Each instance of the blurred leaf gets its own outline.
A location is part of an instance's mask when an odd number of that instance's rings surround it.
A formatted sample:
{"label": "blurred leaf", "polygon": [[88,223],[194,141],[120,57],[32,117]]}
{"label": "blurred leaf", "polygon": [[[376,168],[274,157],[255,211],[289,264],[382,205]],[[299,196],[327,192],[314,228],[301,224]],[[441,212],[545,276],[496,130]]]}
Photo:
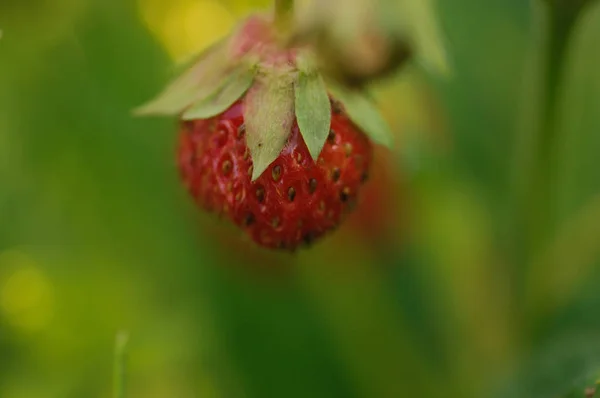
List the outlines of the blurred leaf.
{"label": "blurred leaf", "polygon": [[482,381],[493,377],[511,358],[514,343],[511,331],[511,298],[508,294],[511,282],[504,272],[504,260],[496,247],[490,208],[482,198],[476,187],[454,178],[448,173],[453,165],[441,162],[430,175],[424,176],[413,194],[415,221],[413,232],[417,236],[423,258],[429,260],[427,272],[430,276],[430,284],[447,327],[446,349],[452,361],[449,371],[458,382],[475,390],[473,396],[479,397],[487,387]]}
{"label": "blurred leaf", "polygon": [[331,106],[326,87],[322,78],[316,70],[309,70],[306,68],[300,68],[298,79],[295,88],[295,109],[298,125],[301,133],[312,157],[316,161],[320,153],[329,133],[331,124]]}
{"label": "blurred leaf", "polygon": [[368,135],[375,142],[385,146],[391,148],[393,144],[393,136],[388,125],[371,99],[363,92],[347,89],[339,85],[328,83],[328,87],[331,91],[335,99],[341,102],[344,106],[350,119]]}
{"label": "blurred leaf", "polygon": [[556,237],[551,242],[533,265],[530,272],[529,310],[533,313],[545,312],[565,304],[580,285],[589,275],[592,270],[592,266],[600,259],[600,195],[594,198],[575,215],[569,219],[560,227]]}
{"label": "blurred leaf", "polygon": [[350,241],[351,250],[346,250],[342,245],[335,250],[325,250],[316,248],[309,252],[299,253],[295,260],[299,262],[297,269],[299,279],[309,298],[322,317],[330,343],[339,354],[348,370],[358,397],[374,397],[389,398],[418,396],[422,397],[455,396],[452,387],[434,373],[422,352],[411,337],[403,318],[391,297],[386,271],[374,266],[374,253],[361,250],[361,243]]}
{"label": "blurred leaf", "polygon": [[600,87],[598,70],[600,59],[595,51],[600,33],[600,7],[588,8],[588,12],[579,16],[581,2],[555,2],[555,7],[570,7],[563,13],[542,2],[536,2],[540,28],[554,28],[559,36],[572,31],[569,42],[561,44],[569,49],[561,61],[564,65],[559,76],[563,76],[557,94],[555,108],[547,110],[549,120],[547,128],[555,135],[555,144],[551,150],[553,165],[545,161],[539,167],[544,169],[551,168],[554,173],[548,179],[550,198],[543,194],[531,207],[538,206],[540,201],[551,201],[553,212],[557,213],[553,222],[552,233],[534,258],[528,273],[528,318],[536,316],[542,319],[549,316],[558,308],[565,306],[577,293],[593,272],[600,259],[600,185],[597,176],[597,154],[600,147],[597,131],[600,126],[598,112]]}
{"label": "blurred leaf", "polygon": [[578,12],[582,10],[586,6],[591,4],[596,0],[541,0],[547,3],[552,7],[553,7],[557,10],[562,13],[567,13]]}
{"label": "blurred leaf", "polygon": [[584,383],[582,383],[575,388],[568,394],[563,398],[597,398],[598,396],[599,386],[595,377],[592,377]]}
{"label": "blurred leaf", "polygon": [[209,97],[191,106],[183,115],[182,120],[206,119],[217,115],[225,111],[235,102],[243,96],[253,83],[255,75],[255,70],[245,65],[241,65],[230,77],[218,91]]}
{"label": "blurred leaf", "polygon": [[584,393],[585,389],[596,382],[600,376],[600,344],[595,333],[589,334],[577,334],[564,336],[539,347],[521,369],[518,370],[514,377],[508,380],[505,388],[501,389],[496,398],[520,398],[585,397]]}
{"label": "blurred leaf", "polygon": [[294,98],[293,85],[284,77],[273,76],[257,82],[249,91],[245,99],[244,115],[246,127],[246,137],[253,163],[253,170],[252,181],[256,180],[280,154],[290,134],[294,117]]}

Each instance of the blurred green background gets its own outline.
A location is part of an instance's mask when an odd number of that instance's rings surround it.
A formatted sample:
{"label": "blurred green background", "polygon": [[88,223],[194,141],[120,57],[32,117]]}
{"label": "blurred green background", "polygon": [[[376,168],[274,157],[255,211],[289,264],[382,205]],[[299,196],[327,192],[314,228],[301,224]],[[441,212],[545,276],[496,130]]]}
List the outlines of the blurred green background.
{"label": "blurred green background", "polygon": [[[460,0],[436,3],[452,73],[441,77],[414,63],[379,88],[381,107],[397,136],[395,152],[378,151],[378,166],[362,208],[340,230],[308,250],[291,255],[269,253],[252,246],[233,230],[195,209],[179,183],[175,166],[175,123],[171,120],[135,119],[129,111],[155,94],[171,75],[175,63],[214,42],[251,10],[269,6],[267,0],[0,0],[0,368],[0,398],[112,397],[114,337],[119,330],[128,330],[127,398],[247,397],[582,397],[600,374],[600,156],[600,7],[590,7],[579,20],[564,59],[565,77],[553,121],[557,141],[549,187],[526,211],[519,207],[529,171],[530,131],[535,130],[540,44],[537,38],[540,12],[534,0]],[[552,228],[541,222],[544,239],[531,246],[523,221],[534,208],[548,206]]]}

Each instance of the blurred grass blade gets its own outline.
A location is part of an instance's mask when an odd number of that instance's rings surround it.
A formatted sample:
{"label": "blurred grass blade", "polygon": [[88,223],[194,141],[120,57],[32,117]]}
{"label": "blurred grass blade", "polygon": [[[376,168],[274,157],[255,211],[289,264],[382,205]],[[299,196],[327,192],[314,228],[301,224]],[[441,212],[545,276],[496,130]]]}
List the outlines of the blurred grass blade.
{"label": "blurred grass blade", "polygon": [[115,343],[114,376],[114,398],[125,398],[126,382],[126,364],[127,360],[126,353],[129,337],[128,333],[124,331],[121,331],[117,334]]}

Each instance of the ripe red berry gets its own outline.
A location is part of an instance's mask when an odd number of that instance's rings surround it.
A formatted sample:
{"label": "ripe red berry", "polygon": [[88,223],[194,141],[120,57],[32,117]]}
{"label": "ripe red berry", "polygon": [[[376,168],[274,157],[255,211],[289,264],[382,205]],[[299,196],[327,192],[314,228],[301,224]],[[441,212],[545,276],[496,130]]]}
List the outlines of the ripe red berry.
{"label": "ripe red berry", "polygon": [[361,185],[366,181],[372,160],[372,146],[368,138],[341,112],[332,112],[331,131],[316,163],[312,159],[296,123],[281,154],[257,180],[251,182],[252,162],[244,136],[245,130],[242,101],[238,101],[225,112],[213,118],[183,122],[180,135],[179,166],[182,178],[191,194],[200,206],[207,210],[216,212],[229,219],[247,232],[257,244],[267,247],[293,250],[303,243],[308,244],[338,226],[356,202]]}

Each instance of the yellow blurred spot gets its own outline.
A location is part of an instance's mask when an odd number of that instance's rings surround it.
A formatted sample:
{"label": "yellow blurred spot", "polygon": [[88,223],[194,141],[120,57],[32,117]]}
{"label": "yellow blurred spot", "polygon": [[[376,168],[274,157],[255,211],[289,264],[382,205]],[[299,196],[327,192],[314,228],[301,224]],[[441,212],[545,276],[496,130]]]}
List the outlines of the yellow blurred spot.
{"label": "yellow blurred spot", "polygon": [[53,297],[51,285],[36,265],[34,260],[22,252],[13,250],[0,253],[0,269],[11,271],[0,280],[0,311],[11,325],[25,332],[33,332],[44,328],[52,318],[53,312]]}
{"label": "yellow blurred spot", "polygon": [[144,21],[162,44],[173,59],[178,60],[190,57],[229,33],[235,22],[233,15],[218,2],[213,0],[176,0],[168,2],[160,0],[139,0],[140,11]]}

